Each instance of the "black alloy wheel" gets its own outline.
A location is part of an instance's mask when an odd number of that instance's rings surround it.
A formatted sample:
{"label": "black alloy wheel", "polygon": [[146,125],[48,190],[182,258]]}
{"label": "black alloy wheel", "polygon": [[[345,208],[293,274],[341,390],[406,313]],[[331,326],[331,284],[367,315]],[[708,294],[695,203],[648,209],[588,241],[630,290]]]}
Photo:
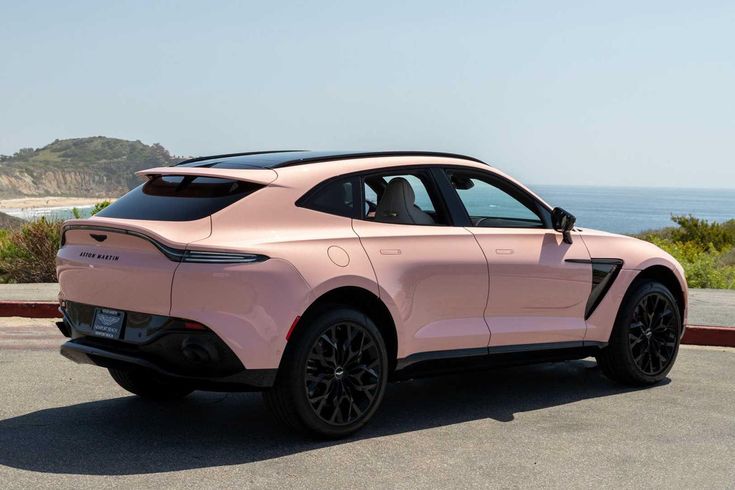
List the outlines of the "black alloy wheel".
{"label": "black alloy wheel", "polygon": [[643,386],[655,384],[664,379],[672,368],[678,354],[683,328],[680,306],[671,291],[662,283],[651,280],[641,280],[633,283],[623,299],[608,343],[596,356],[600,368],[608,378],[631,386]]}
{"label": "black alloy wheel", "polygon": [[348,436],[366,424],[378,409],[384,395],[388,377],[388,353],[382,333],[368,315],[359,310],[339,305],[325,305],[320,313],[310,314],[298,324],[290,338],[274,386],[264,392],[264,399],[270,411],[278,421],[294,429],[322,438],[336,438]]}
{"label": "black alloy wheel", "polygon": [[325,422],[335,425],[347,425],[358,419],[371,407],[378,393],[381,374],[380,354],[375,339],[363,326],[350,322],[342,322],[331,326],[318,338],[311,348],[306,364],[305,388],[308,401],[315,414]]}
{"label": "black alloy wheel", "polygon": [[668,367],[674,357],[677,346],[678,326],[674,313],[676,306],[670,302],[669,298],[659,293],[650,293],[642,298],[635,307],[628,334],[631,352],[634,361],[640,370],[647,375],[654,376]]}

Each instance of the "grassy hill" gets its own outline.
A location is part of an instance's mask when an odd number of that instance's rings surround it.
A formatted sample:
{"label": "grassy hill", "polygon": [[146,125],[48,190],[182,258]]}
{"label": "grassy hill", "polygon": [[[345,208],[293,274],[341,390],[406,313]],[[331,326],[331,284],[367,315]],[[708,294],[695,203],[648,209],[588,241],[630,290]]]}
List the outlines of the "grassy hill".
{"label": "grassy hill", "polygon": [[16,228],[25,223],[25,220],[0,212],[0,229],[12,229]]}
{"label": "grassy hill", "polygon": [[0,156],[0,198],[33,196],[118,197],[139,183],[133,172],[146,168],[170,165],[182,160],[172,156],[161,144],[147,145],[141,142],[97,136],[93,137],[59,140],[38,149],[24,148],[10,156]]}

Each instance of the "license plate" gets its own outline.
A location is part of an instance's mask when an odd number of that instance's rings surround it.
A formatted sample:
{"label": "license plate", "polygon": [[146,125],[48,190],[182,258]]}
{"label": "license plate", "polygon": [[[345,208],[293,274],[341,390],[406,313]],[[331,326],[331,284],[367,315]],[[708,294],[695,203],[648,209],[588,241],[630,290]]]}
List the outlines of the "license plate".
{"label": "license plate", "polygon": [[103,308],[97,308],[95,312],[92,331],[95,336],[111,339],[119,339],[121,334],[124,322],[125,312]]}

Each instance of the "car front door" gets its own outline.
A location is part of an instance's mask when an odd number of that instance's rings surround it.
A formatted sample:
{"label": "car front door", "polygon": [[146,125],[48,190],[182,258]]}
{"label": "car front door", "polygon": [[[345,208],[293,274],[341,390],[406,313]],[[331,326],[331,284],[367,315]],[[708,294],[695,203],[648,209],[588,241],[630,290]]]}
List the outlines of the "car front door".
{"label": "car front door", "polygon": [[398,358],[402,359],[421,353],[436,357],[486,353],[490,334],[483,316],[488,293],[487,261],[472,233],[465,228],[451,226],[445,204],[439,199],[433,175],[425,169],[410,168],[398,170],[387,169],[362,176],[362,219],[353,219],[353,226],[373,266],[383,299],[392,302],[398,314]]}
{"label": "car front door", "polygon": [[466,212],[466,228],[476,237],[489,263],[490,286],[485,316],[491,332],[489,350],[501,351],[510,346],[536,348],[550,343],[557,347],[565,343],[573,344],[583,340],[586,332],[585,307],[591,290],[592,272],[588,252],[581,239],[573,231],[571,244],[564,241],[561,233],[551,229],[549,211],[530,194],[502,176],[480,170],[446,169],[442,183],[450,191],[449,201],[454,195]]}

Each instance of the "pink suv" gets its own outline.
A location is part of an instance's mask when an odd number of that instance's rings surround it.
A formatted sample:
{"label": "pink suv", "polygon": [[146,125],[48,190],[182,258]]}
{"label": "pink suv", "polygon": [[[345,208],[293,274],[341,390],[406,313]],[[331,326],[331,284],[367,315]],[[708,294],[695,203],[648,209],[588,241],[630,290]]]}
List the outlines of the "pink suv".
{"label": "pink suv", "polygon": [[574,216],[559,208],[553,208],[521,184],[477,159],[458,155],[422,152],[355,153],[280,151],[206,157],[138,173],[148,180],[91,219],[66,221],[57,265],[64,319],[58,326],[70,338],[60,352],[74,361],[106,367],[120,386],[142,397],[161,399],[180,398],[195,390],[261,390],[273,415],[293,428],[333,438],[355,432],[375,414],[389,381],[460,369],[596,357],[603,373],[617,381],[643,386],[664,379],[674,363],[686,320],[687,287],[680,264],[654,245],[628,237],[574,227]]}

